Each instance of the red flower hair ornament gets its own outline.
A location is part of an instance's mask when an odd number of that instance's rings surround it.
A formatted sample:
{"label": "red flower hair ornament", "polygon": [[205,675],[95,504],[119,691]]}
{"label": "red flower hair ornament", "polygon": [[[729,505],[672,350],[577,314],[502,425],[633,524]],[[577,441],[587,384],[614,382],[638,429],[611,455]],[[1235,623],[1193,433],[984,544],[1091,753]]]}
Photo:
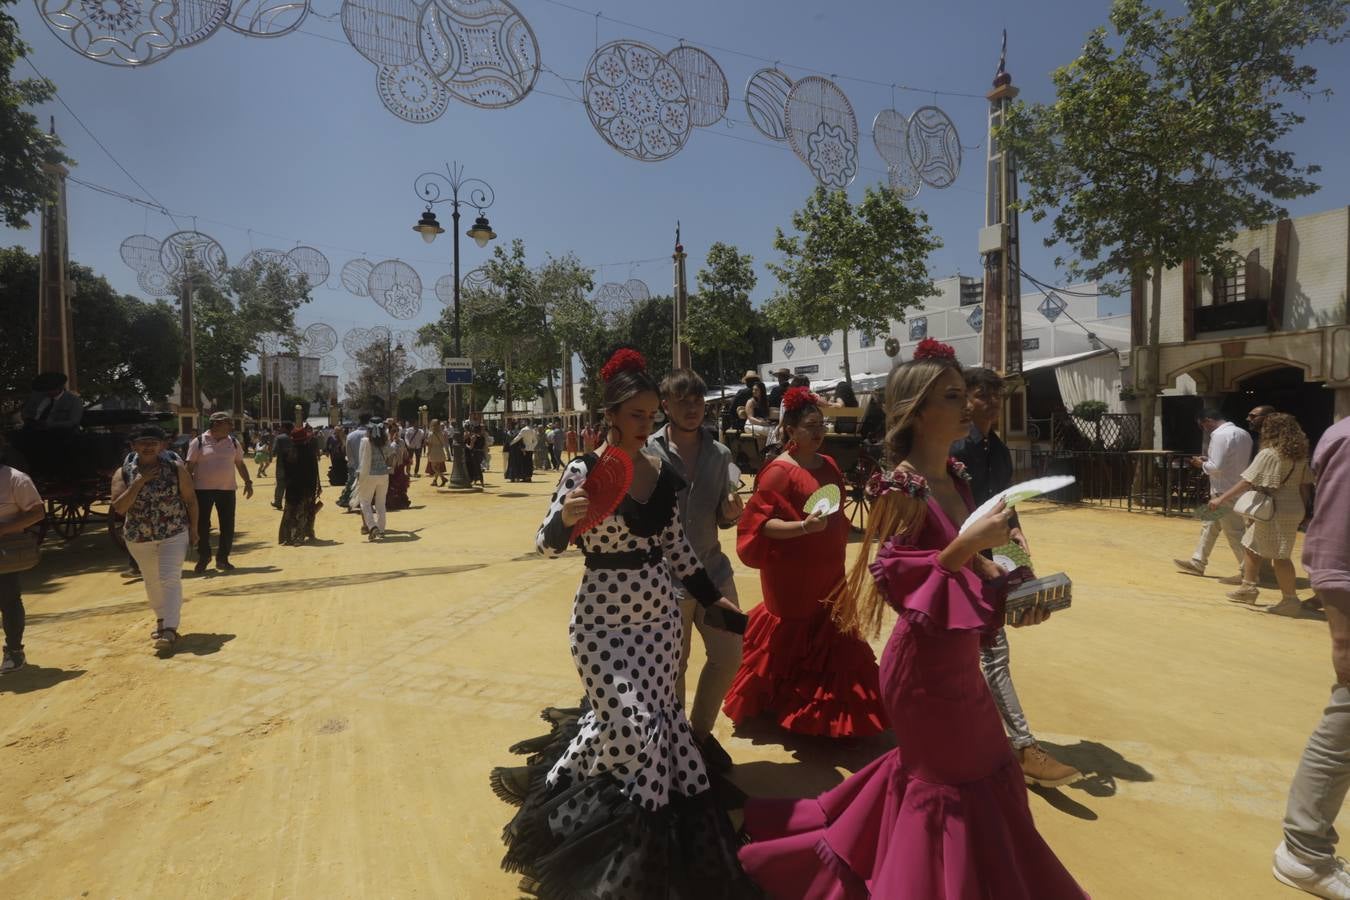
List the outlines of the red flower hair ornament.
{"label": "red flower hair ornament", "polygon": [[952,346],[928,337],[919,342],[913,354],[913,360],[943,359],[956,359],[956,352]]}
{"label": "red flower hair ornament", "polygon": [[601,377],[603,381],[608,382],[619,373],[628,371],[639,372],[645,372],[647,368],[646,360],[638,351],[627,348],[621,348],[615,352],[601,369]]}
{"label": "red flower hair ornament", "polygon": [[807,406],[819,406],[822,402],[820,397],[806,387],[794,387],[786,391],[781,400],[782,409],[786,412],[791,412]]}

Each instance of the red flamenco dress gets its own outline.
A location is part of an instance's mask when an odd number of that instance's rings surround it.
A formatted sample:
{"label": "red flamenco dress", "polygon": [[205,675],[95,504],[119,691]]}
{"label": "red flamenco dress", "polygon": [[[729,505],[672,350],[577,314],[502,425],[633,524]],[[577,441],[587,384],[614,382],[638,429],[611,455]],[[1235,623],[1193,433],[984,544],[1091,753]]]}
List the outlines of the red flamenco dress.
{"label": "red flamenco dress", "polygon": [[[979,664],[980,640],[1000,627],[1005,590],[995,582],[982,582],[969,567],[953,573],[938,565],[938,553],[954,539],[958,529],[921,486],[920,502],[927,503],[926,519],[917,536],[895,536],[884,542],[870,571],[898,618],[881,659],[882,692],[898,745],[835,788],[815,798],[799,800],[750,800],[745,811],[745,830],[751,841],[739,854],[745,870],[771,898],[825,900],[1081,900],[1086,896],[1037,831],[1028,805],[1026,787]],[[973,505],[964,483],[957,483],[968,505]]]}
{"label": "red flamenco dress", "polygon": [[725,700],[724,712],[736,724],[764,714],[792,733],[833,737],[863,737],[878,734],[887,727],[880,696],[876,658],[867,642],[838,630],[824,601],[843,579],[849,522],[841,513],[834,513],[823,531],[782,540],[768,538],[762,531],[769,520],[803,521],[806,499],[824,484],[845,485],[834,459],[821,455],[821,464],[812,470],[779,458],[764,468],[739,523],[737,549],[742,562],[759,570],[764,602],[751,611],[744,638],[742,663]]}

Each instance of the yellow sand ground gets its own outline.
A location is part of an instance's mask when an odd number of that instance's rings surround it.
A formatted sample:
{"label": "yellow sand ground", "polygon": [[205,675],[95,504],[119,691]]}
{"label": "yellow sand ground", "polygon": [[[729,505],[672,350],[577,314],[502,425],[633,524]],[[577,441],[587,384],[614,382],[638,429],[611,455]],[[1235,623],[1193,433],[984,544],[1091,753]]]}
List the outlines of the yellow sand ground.
{"label": "yellow sand ground", "polygon": [[[331,488],[318,527],[320,546],[279,548],[269,479],[260,479],[260,496],[241,502],[235,573],[186,576],[182,650],[171,661],[154,658],[142,585],[119,577],[120,561],[101,531],[49,550],[27,581],[29,670],[0,680],[0,896],[43,898],[510,898],[516,878],[499,872],[500,830],[512,812],[489,791],[487,773],[513,742],[541,732],[540,707],[575,701],[581,692],[567,652],[566,623],[580,559],[543,560],[531,542],[552,484],[503,485],[497,470],[486,494],[449,494],[413,481],[414,509],[391,514],[391,534],[379,545],[360,539],[358,517],[336,513]],[[1193,521],[1111,511],[1039,506],[1023,515],[1041,571],[1067,570],[1076,581],[1075,607],[1045,625],[1013,633],[1013,672],[1037,736],[1091,775],[1083,784],[1031,796],[1037,823],[1069,868],[1099,900],[1297,897],[1269,875],[1288,782],[1332,682],[1325,623],[1266,616],[1228,602],[1215,581],[1175,574],[1170,559],[1189,553],[1199,529]],[[719,720],[718,736],[738,762],[737,781],[752,794],[803,795],[828,787],[884,750],[883,743],[784,742],[771,729],[738,736]],[[741,567],[737,583],[747,608],[759,599],[758,575]]]}

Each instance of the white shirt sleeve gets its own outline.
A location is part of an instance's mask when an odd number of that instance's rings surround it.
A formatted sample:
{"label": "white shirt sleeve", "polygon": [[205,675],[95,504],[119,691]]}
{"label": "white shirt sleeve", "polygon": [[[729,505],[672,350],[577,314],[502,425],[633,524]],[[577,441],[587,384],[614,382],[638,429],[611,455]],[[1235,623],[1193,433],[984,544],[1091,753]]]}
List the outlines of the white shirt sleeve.
{"label": "white shirt sleeve", "polygon": [[372,445],[368,437],[362,437],[360,444],[358,472],[358,477],[370,475]]}

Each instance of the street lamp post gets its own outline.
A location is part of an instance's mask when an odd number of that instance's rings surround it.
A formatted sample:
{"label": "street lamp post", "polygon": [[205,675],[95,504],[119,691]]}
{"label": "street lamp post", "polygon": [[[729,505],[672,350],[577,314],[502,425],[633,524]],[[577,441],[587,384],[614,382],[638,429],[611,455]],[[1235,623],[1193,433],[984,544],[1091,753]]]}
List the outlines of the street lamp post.
{"label": "street lamp post", "polygon": [[[415,180],[414,189],[427,206],[414,228],[429,245],[443,231],[432,208],[437,203],[451,203],[453,240],[453,352],[456,357],[462,356],[461,329],[461,288],[459,231],[461,202],[471,205],[477,212],[475,223],[466,233],[481,248],[496,237],[484,212],[496,200],[492,186],[479,178],[463,178],[463,167],[458,162],[446,165],[445,175],[435,171],[424,173]],[[471,486],[466,465],[460,385],[452,385],[452,467],[449,484],[456,488],[467,488]],[[461,189],[465,189],[465,198],[461,200]]]}

